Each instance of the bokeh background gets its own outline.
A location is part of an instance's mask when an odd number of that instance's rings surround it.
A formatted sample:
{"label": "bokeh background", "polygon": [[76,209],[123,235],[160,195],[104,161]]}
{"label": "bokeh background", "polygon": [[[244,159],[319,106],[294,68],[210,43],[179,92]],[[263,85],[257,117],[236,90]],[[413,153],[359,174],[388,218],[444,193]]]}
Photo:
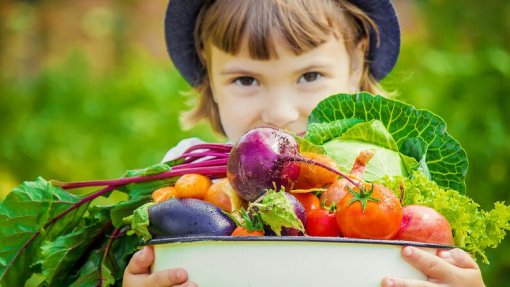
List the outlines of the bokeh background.
{"label": "bokeh background", "polygon": [[[117,177],[128,169],[143,167],[160,161],[165,152],[182,138],[196,136],[212,141],[222,141],[205,124],[184,132],[179,125],[179,114],[190,106],[190,88],[172,67],[164,46],[162,22],[167,1],[125,0],[76,0],[16,1],[0,0],[0,198],[24,180],[32,180],[39,176],[66,181]],[[477,1],[473,0],[395,0],[401,21],[403,36],[401,55],[395,70],[382,82],[387,89],[397,91],[399,100],[433,111],[445,119],[450,133],[461,142],[469,157],[470,165],[467,180],[468,194],[485,209],[491,209],[495,200],[510,203],[509,180],[510,152],[510,2],[498,0]],[[510,241],[508,237],[496,250],[489,251],[490,265],[481,265],[487,286],[510,286]]]}

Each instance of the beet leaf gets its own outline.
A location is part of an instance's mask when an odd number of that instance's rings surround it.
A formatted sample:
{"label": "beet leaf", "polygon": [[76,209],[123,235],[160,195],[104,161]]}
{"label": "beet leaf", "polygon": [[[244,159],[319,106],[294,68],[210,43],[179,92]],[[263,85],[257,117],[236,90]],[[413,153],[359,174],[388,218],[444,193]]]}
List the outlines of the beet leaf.
{"label": "beet leaf", "polygon": [[51,185],[44,179],[38,177],[37,181],[25,183],[12,190],[0,205],[0,248],[0,281],[6,286],[18,286],[33,274],[32,264],[34,263],[34,258],[40,258],[40,246],[45,240],[52,241],[59,235],[70,232],[77,224],[89,205],[85,204],[69,212],[56,221],[51,220],[78,202],[80,198],[64,191],[60,188]]}
{"label": "beet leaf", "polygon": [[[140,243],[140,239],[134,236],[126,236],[127,230],[121,219],[132,214],[133,210],[149,201],[153,190],[174,183],[181,175],[189,173],[199,173],[213,178],[226,177],[226,159],[232,146],[219,144],[208,144],[192,147],[176,160],[126,172],[123,177],[114,179],[65,183],[57,181],[47,181],[41,178],[31,182],[25,182],[10,192],[0,204],[0,278],[0,286],[23,286],[26,280],[36,273],[41,280],[40,286],[111,286],[120,281],[128,261]],[[114,190],[127,194],[127,199],[110,206],[98,206],[93,203],[96,198],[108,196]],[[98,187],[96,191],[82,196],[74,195],[66,190],[84,187]]]}

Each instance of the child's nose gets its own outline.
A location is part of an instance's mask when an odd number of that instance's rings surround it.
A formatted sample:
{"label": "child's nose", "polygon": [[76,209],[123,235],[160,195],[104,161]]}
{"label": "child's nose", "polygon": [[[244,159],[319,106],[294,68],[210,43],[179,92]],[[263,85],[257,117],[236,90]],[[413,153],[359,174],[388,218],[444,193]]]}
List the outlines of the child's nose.
{"label": "child's nose", "polygon": [[263,109],[262,116],[262,121],[266,124],[280,128],[285,128],[291,123],[299,119],[299,111],[297,103],[286,97],[282,96],[272,96],[270,100],[266,103]]}

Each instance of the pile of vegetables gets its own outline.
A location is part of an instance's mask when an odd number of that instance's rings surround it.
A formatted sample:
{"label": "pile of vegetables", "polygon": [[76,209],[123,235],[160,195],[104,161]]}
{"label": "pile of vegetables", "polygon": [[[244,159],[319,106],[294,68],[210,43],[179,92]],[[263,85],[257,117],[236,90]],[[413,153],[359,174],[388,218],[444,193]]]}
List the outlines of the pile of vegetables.
{"label": "pile of vegetables", "polygon": [[[310,115],[306,135],[301,137],[270,128],[260,128],[249,131],[233,146],[226,144],[203,144],[192,147],[175,160],[128,172],[120,179],[66,183],[41,179],[20,184],[0,204],[0,286],[18,286],[30,278],[41,286],[107,286],[119,284],[126,264],[141,242],[152,238],[198,236],[340,236],[375,239],[422,241],[460,246],[487,263],[484,249],[497,246],[510,228],[510,207],[498,201],[491,211],[484,211],[466,195],[465,177],[468,165],[466,154],[457,141],[446,132],[446,125],[437,115],[402,103],[365,93],[351,95],[341,94],[330,97],[321,102]],[[112,192],[123,194],[125,199],[108,206],[97,204],[99,198],[111,196]]]}

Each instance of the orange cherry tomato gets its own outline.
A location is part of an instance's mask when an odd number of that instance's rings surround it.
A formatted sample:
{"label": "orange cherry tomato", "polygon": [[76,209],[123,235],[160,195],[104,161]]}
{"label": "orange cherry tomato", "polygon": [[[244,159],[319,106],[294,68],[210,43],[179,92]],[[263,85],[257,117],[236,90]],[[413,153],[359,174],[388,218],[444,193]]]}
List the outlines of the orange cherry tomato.
{"label": "orange cherry tomato", "polygon": [[204,201],[208,202],[218,207],[223,210],[228,212],[232,212],[239,208],[243,205],[243,201],[237,194],[233,188],[230,184],[227,178],[224,178],[215,182],[209,187],[204,197]]}
{"label": "orange cherry tomato", "polygon": [[373,239],[390,239],[394,237],[399,230],[403,216],[402,209],[399,199],[393,192],[383,185],[377,184],[365,184],[363,189],[356,187],[346,194],[340,202],[335,215],[339,229],[343,235],[347,237]]}
{"label": "orange cherry tomato", "polygon": [[235,228],[231,235],[232,236],[263,236],[264,234],[264,232],[260,230],[249,231],[245,228],[241,226],[239,226]]}
{"label": "orange cherry tomato", "polygon": [[171,186],[167,186],[155,190],[154,192],[153,190],[152,196],[153,202],[158,203],[168,200],[171,196],[177,197],[177,191],[175,187]]}
{"label": "orange cherry tomato", "polygon": [[[338,178],[337,174],[315,165],[304,163],[300,163],[300,173],[298,178],[294,186],[295,189],[306,189],[319,188],[332,183]],[[335,169],[338,169],[337,163],[333,159],[327,155],[307,152],[300,153],[301,155],[306,158],[319,162],[328,166]]]}
{"label": "orange cherry tomato", "polygon": [[175,184],[175,189],[176,187],[178,197],[183,198],[194,198],[203,200],[206,193],[209,188],[212,184],[212,181],[208,177],[198,174],[185,174],[178,179]]}
{"label": "orange cherry tomato", "polygon": [[321,208],[321,204],[319,199],[315,194],[311,193],[293,193],[294,197],[302,204],[304,208],[307,213],[313,210],[319,209]]}

